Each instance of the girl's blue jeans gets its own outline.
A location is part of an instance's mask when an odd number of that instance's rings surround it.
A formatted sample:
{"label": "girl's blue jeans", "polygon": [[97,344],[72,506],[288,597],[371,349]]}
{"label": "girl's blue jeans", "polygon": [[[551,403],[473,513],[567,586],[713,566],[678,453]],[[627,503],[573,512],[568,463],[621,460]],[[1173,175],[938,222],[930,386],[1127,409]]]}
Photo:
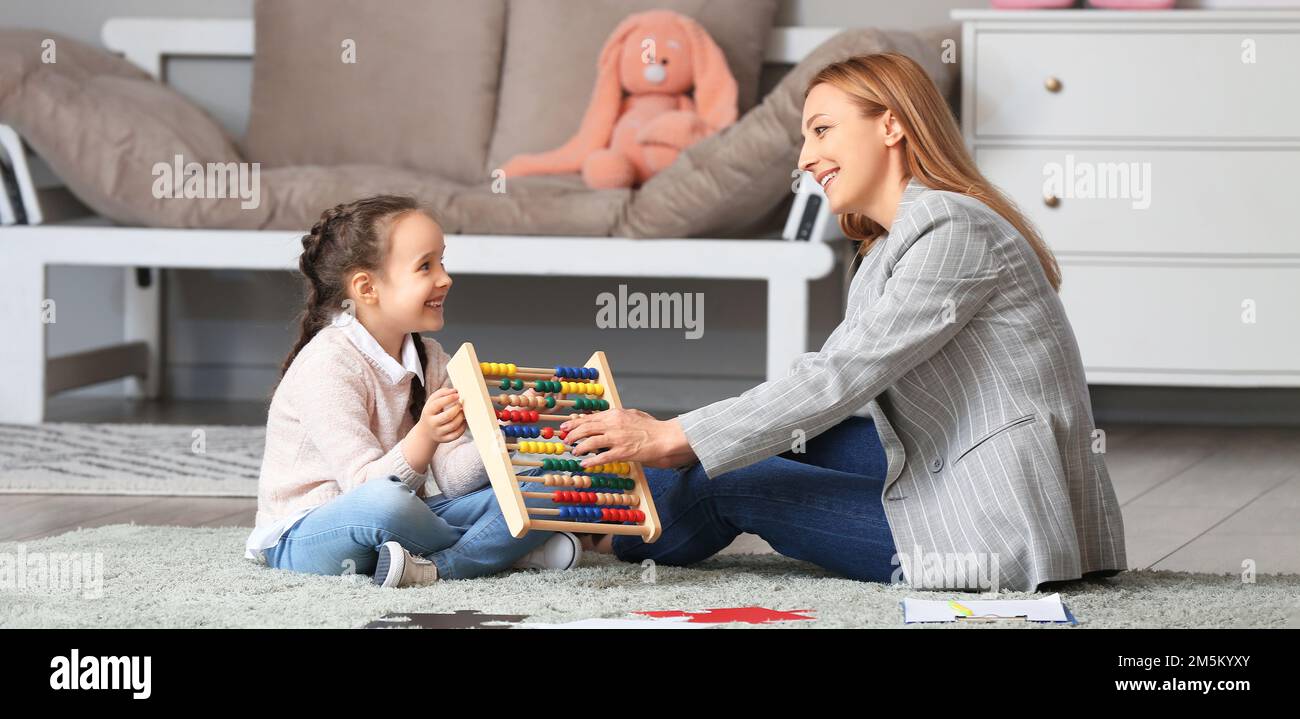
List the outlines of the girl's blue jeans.
{"label": "girl's blue jeans", "polygon": [[881,501],[888,462],[872,419],[853,416],[806,442],[806,452],[788,452],[709,479],[698,462],[683,471],[646,469],[646,475],[663,528],[658,541],[648,544],[633,536],[615,536],[611,544],[619,559],[639,562],[646,559],[669,565],[690,565],[725,549],[742,531],[756,534],[785,556],[805,560],[849,578],[888,583],[894,578],[896,549]]}
{"label": "girl's blue jeans", "polygon": [[[450,500],[442,496],[423,499],[394,476],[370,480],[315,509],[287,531],[275,546],[264,550],[268,567],[323,575],[374,574],[379,546],[394,539],[410,552],[434,561],[441,579],[461,579],[489,575],[511,567],[520,558],[546,541],[553,533],[533,530],[518,540],[512,536],[490,486]],[[521,491],[546,490],[544,486],[534,483],[521,484]],[[544,500],[525,499],[526,505],[545,504]],[[535,469],[520,474],[536,474]]]}

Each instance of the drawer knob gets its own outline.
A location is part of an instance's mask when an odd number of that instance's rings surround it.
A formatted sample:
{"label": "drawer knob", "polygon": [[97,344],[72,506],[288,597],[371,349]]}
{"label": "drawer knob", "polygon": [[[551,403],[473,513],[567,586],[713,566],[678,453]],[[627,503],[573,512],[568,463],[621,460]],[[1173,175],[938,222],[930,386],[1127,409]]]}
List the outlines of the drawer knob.
{"label": "drawer knob", "polygon": [[1059,92],[1062,88],[1062,83],[1056,76],[1049,76],[1044,83],[1045,88],[1050,92],[1055,93]]}
{"label": "drawer knob", "polygon": [[1058,207],[1060,203],[1060,199],[1056,196],[1052,194],[1048,194],[1044,196],[1044,203],[1047,207],[1052,208]]}

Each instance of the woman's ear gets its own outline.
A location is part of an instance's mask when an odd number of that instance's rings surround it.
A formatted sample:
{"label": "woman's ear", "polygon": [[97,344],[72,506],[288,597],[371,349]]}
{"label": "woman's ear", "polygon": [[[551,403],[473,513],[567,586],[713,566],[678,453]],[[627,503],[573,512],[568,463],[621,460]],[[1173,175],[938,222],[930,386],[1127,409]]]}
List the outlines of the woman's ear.
{"label": "woman's ear", "polygon": [[904,137],[903,129],[897,117],[892,111],[886,110],[882,117],[882,122],[883,134],[886,147],[892,147],[898,144]]}

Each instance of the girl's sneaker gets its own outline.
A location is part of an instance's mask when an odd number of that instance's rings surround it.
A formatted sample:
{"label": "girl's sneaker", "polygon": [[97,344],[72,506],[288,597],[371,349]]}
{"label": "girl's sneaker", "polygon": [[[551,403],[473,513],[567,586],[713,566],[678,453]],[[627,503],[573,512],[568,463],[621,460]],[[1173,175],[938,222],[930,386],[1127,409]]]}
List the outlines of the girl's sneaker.
{"label": "girl's sneaker", "polygon": [[513,568],[522,569],[550,569],[567,570],[574,567],[578,564],[582,551],[581,543],[575,535],[569,532],[555,532],[544,543],[514,563]]}
{"label": "girl's sneaker", "polygon": [[381,545],[378,554],[378,561],[373,577],[374,583],[384,587],[404,587],[423,586],[432,584],[438,580],[437,566],[431,560],[412,554],[396,541],[389,541]]}

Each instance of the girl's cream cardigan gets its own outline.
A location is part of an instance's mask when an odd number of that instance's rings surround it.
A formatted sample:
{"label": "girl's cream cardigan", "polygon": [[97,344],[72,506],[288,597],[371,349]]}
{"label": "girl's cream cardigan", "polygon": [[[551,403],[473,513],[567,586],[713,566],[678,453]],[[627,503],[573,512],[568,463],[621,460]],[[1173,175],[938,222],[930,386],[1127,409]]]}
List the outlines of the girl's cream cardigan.
{"label": "girl's cream cardigan", "polygon": [[[398,444],[415,423],[407,410],[414,374],[388,355],[363,350],[357,345],[379,347],[360,322],[354,320],[342,326],[330,325],[320,331],[297,355],[275,391],[268,413],[265,453],[260,475],[256,524],[260,527],[326,502],[370,480],[396,476],[423,497],[440,492],[451,498],[485,487],[489,480],[469,432],[455,441],[437,446],[431,464],[433,488],[426,484],[426,468],[410,468]],[[430,395],[437,388],[451,386],[445,368],[450,358],[435,340],[423,338],[426,351],[425,385]]]}

